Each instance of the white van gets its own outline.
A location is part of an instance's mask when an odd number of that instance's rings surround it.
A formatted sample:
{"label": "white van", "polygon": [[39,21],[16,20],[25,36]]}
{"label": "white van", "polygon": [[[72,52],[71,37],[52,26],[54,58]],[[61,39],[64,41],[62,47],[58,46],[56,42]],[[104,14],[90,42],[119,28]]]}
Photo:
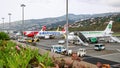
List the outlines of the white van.
{"label": "white van", "polygon": [[64,44],[65,42],[65,40],[60,40],[59,39],[58,44]]}
{"label": "white van", "polygon": [[103,44],[95,44],[94,47],[95,50],[100,50],[98,51],[103,50],[105,49],[105,45]]}

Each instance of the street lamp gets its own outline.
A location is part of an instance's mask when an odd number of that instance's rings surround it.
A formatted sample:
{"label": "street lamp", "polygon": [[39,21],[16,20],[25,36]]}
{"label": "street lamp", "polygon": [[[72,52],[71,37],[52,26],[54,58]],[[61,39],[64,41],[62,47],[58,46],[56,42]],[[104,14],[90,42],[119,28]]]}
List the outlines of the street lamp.
{"label": "street lamp", "polygon": [[2,18],[3,24],[3,32],[4,30],[4,19],[6,18]]}
{"label": "street lamp", "polygon": [[68,0],[66,0],[66,48],[68,52]]}
{"label": "street lamp", "polygon": [[[27,5],[21,4],[22,10],[22,24],[23,28],[22,32],[23,34],[24,26],[24,7]],[[24,37],[24,34],[23,35]]]}
{"label": "street lamp", "polygon": [[12,14],[10,13],[8,13],[9,17],[9,31],[10,29],[11,17]]}

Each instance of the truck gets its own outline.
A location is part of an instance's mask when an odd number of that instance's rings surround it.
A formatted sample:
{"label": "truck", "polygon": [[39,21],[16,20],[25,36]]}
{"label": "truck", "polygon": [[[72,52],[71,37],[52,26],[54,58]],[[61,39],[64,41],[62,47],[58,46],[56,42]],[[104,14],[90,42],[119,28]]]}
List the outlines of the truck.
{"label": "truck", "polygon": [[67,50],[66,49],[63,45],[52,45],[51,50],[51,52],[57,53],[61,53]]}
{"label": "truck", "polygon": [[68,50],[67,52],[67,49],[62,45],[57,45],[59,44],[55,45],[52,45],[51,50],[51,52],[58,53],[66,55],[71,55],[72,54],[72,50]]}
{"label": "truck", "polygon": [[82,57],[86,55],[86,49],[83,48],[79,48],[77,52],[77,56]]}

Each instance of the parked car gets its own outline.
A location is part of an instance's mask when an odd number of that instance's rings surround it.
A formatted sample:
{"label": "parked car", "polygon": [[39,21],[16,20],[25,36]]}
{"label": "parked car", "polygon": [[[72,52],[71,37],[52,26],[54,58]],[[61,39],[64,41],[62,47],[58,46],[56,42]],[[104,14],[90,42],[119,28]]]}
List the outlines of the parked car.
{"label": "parked car", "polygon": [[65,40],[60,40],[59,39],[58,44],[64,44],[65,42]]}
{"label": "parked car", "polygon": [[94,47],[95,50],[99,50],[100,51],[105,49],[105,45],[103,44],[95,44]]}
{"label": "parked car", "polygon": [[18,39],[17,41],[22,43],[26,43],[26,40],[24,39]]}

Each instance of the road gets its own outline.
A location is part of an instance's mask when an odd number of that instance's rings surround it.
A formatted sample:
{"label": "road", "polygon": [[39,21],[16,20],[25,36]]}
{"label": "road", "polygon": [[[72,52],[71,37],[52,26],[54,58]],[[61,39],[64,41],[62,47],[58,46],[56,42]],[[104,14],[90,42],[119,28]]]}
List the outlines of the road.
{"label": "road", "polygon": [[[83,60],[87,62],[89,62],[95,64],[98,62],[100,62],[112,65],[116,64],[120,64],[120,44],[118,43],[102,43],[105,44],[106,49],[102,51],[95,51],[94,48],[94,44],[90,44],[90,46],[86,47],[87,46],[83,46],[77,45],[69,44],[69,47],[68,48],[73,50],[74,51],[78,50],[80,48],[85,48],[87,51],[87,56],[83,57]],[[37,47],[39,48],[46,49],[50,49],[51,45],[53,45],[58,44],[58,40],[60,39],[48,39],[46,40],[39,40],[41,41],[37,43]],[[65,43],[64,45],[66,45]]]}

